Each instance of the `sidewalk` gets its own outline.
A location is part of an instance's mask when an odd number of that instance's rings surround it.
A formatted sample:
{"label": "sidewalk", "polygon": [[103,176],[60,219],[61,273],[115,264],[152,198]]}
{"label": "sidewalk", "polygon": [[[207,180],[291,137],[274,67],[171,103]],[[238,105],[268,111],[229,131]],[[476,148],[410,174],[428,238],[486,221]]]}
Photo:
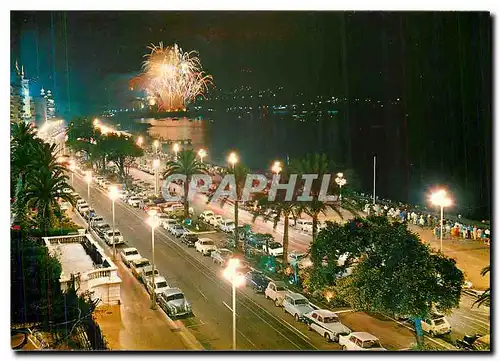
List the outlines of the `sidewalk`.
{"label": "sidewalk", "polygon": [[[156,310],[150,310],[150,298],[144,287],[140,283],[121,262],[117,260],[118,274],[122,281],[120,289],[121,305],[101,306],[96,309],[94,316],[102,331],[111,350],[187,350],[200,349],[190,336],[186,335],[179,324],[169,319],[158,305]],[[87,227],[80,216],[71,211],[67,211],[69,217],[83,228]],[[111,256],[111,252],[108,248],[104,247],[107,254]]]}
{"label": "sidewalk", "polygon": [[[458,268],[464,272],[464,277],[473,284],[472,288],[483,291],[490,286],[490,275],[481,276],[480,273],[482,269],[490,264],[490,247],[486,245],[481,241],[477,240],[468,240],[460,238],[452,238],[450,239],[443,239],[443,253],[447,256],[456,260]],[[409,229],[418,234],[423,241],[431,246],[434,250],[439,250],[440,246],[440,239],[435,236],[431,229],[422,229],[418,226],[410,224]]]}

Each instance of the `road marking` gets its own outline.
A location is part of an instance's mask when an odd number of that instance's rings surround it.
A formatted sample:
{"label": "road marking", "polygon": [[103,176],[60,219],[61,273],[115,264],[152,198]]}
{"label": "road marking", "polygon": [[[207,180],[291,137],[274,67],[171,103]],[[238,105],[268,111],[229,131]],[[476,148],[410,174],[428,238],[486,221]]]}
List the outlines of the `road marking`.
{"label": "road marking", "polygon": [[186,328],[193,328],[205,325],[205,323],[204,322],[200,320],[201,322],[196,324],[190,325],[185,325]]}
{"label": "road marking", "polygon": [[462,317],[470,320],[477,323],[487,326],[488,328],[490,327],[490,323],[483,321],[482,321],[478,319],[463,315],[462,316]]}
{"label": "road marking", "polygon": [[[228,305],[227,304],[224,300],[223,303],[232,313],[233,311],[233,309]],[[238,316],[239,318],[239,316],[236,312],[236,316]]]}
{"label": "road marking", "polygon": [[206,299],[208,299],[204,293],[197,287],[195,286],[199,293]]}
{"label": "road marking", "polygon": [[242,336],[253,346],[255,350],[258,350],[258,347],[245,335],[239,330],[237,328],[237,332]]}
{"label": "road marking", "polygon": [[282,320],[284,322],[293,329],[307,339],[308,339],[310,338],[306,335],[302,333],[302,332],[292,325],[285,320],[280,317]]}

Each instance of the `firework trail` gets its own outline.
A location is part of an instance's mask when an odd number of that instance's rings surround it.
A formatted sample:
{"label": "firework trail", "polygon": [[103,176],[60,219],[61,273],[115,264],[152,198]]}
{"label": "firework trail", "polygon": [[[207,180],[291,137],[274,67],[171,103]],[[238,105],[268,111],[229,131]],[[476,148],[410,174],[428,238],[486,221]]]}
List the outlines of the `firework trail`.
{"label": "firework trail", "polygon": [[204,73],[199,59],[195,51],[185,52],[175,44],[173,47],[167,46],[165,48],[161,42],[159,46],[153,45],[149,46],[150,53],[145,55],[146,59],[143,63],[141,75],[131,80],[131,86],[138,86],[146,91],[151,105],[157,104],[159,109],[168,111],[185,110],[186,103],[192,101],[199,95],[204,95],[210,85],[213,85],[212,77]]}

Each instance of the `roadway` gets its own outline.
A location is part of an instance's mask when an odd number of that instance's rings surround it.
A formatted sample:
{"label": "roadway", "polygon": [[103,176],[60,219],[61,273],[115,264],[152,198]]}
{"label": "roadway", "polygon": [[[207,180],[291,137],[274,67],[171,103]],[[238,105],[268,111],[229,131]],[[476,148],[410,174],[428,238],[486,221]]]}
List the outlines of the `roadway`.
{"label": "roadway", "polygon": [[[459,308],[453,310],[451,314],[447,317],[449,322],[452,327],[452,333],[444,338],[448,342],[461,338],[467,334],[478,333],[482,335],[486,334],[490,332],[490,308],[483,306],[479,308],[475,307],[471,307],[473,300],[470,296],[463,294],[460,303]],[[250,223],[253,231],[272,234],[277,240],[281,241],[283,233],[283,224],[278,224],[277,230],[273,230],[273,221],[265,221],[259,218],[253,222],[253,215],[245,210],[239,209],[239,224]],[[234,206],[231,204],[226,204],[222,207],[220,203],[216,202],[207,204],[207,197],[198,193],[190,204],[194,209],[196,214],[208,209],[212,210],[217,214],[221,214],[228,218],[234,219]],[[308,251],[312,236],[290,227],[289,232],[289,249],[304,252]],[[132,168],[129,173],[135,178],[154,183],[154,176],[139,170]],[[341,211],[345,219],[352,217],[350,213],[342,209]],[[335,215],[336,221],[340,221],[338,215]],[[327,214],[329,220],[332,216],[331,214]]]}
{"label": "roadway", "polygon": [[[192,248],[188,249],[172,238],[161,228],[157,228],[155,235],[155,264],[159,271],[167,280],[170,285],[181,288],[192,303],[195,318],[175,321],[184,323],[206,350],[226,350],[232,347],[232,313],[227,305],[231,306],[231,288],[229,283],[222,278],[222,269],[215,266],[208,257],[203,257],[195,252]],[[306,325],[295,323],[290,315],[284,315],[282,309],[275,307],[271,302],[247,289],[238,290],[236,311],[237,315],[237,348],[241,350],[296,350],[339,349],[338,344],[328,343],[320,336],[308,332]],[[131,207],[118,200],[115,204],[115,214],[116,226],[123,235],[128,246],[136,247],[144,257],[151,259],[151,228],[146,224],[147,214]],[[111,224],[111,202],[104,191],[95,187],[91,187],[90,203],[97,213],[102,216]],[[75,174],[74,189],[86,198],[87,186],[80,175]]]}

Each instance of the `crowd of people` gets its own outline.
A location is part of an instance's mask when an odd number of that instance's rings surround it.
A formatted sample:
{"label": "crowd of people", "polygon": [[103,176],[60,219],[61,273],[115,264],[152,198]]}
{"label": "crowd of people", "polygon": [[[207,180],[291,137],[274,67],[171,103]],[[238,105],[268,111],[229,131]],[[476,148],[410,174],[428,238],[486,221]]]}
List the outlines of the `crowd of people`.
{"label": "crowd of people", "polygon": [[[426,214],[396,207],[383,206],[378,204],[373,205],[367,202],[364,208],[364,212],[368,215],[373,214],[378,215],[382,215],[405,222],[420,226],[422,228],[431,228],[436,237],[440,237],[441,228],[440,225],[440,220],[436,215]],[[459,238],[484,241],[489,245],[490,237],[490,229],[486,227],[482,228],[453,221],[448,219],[443,219],[443,238]]]}

